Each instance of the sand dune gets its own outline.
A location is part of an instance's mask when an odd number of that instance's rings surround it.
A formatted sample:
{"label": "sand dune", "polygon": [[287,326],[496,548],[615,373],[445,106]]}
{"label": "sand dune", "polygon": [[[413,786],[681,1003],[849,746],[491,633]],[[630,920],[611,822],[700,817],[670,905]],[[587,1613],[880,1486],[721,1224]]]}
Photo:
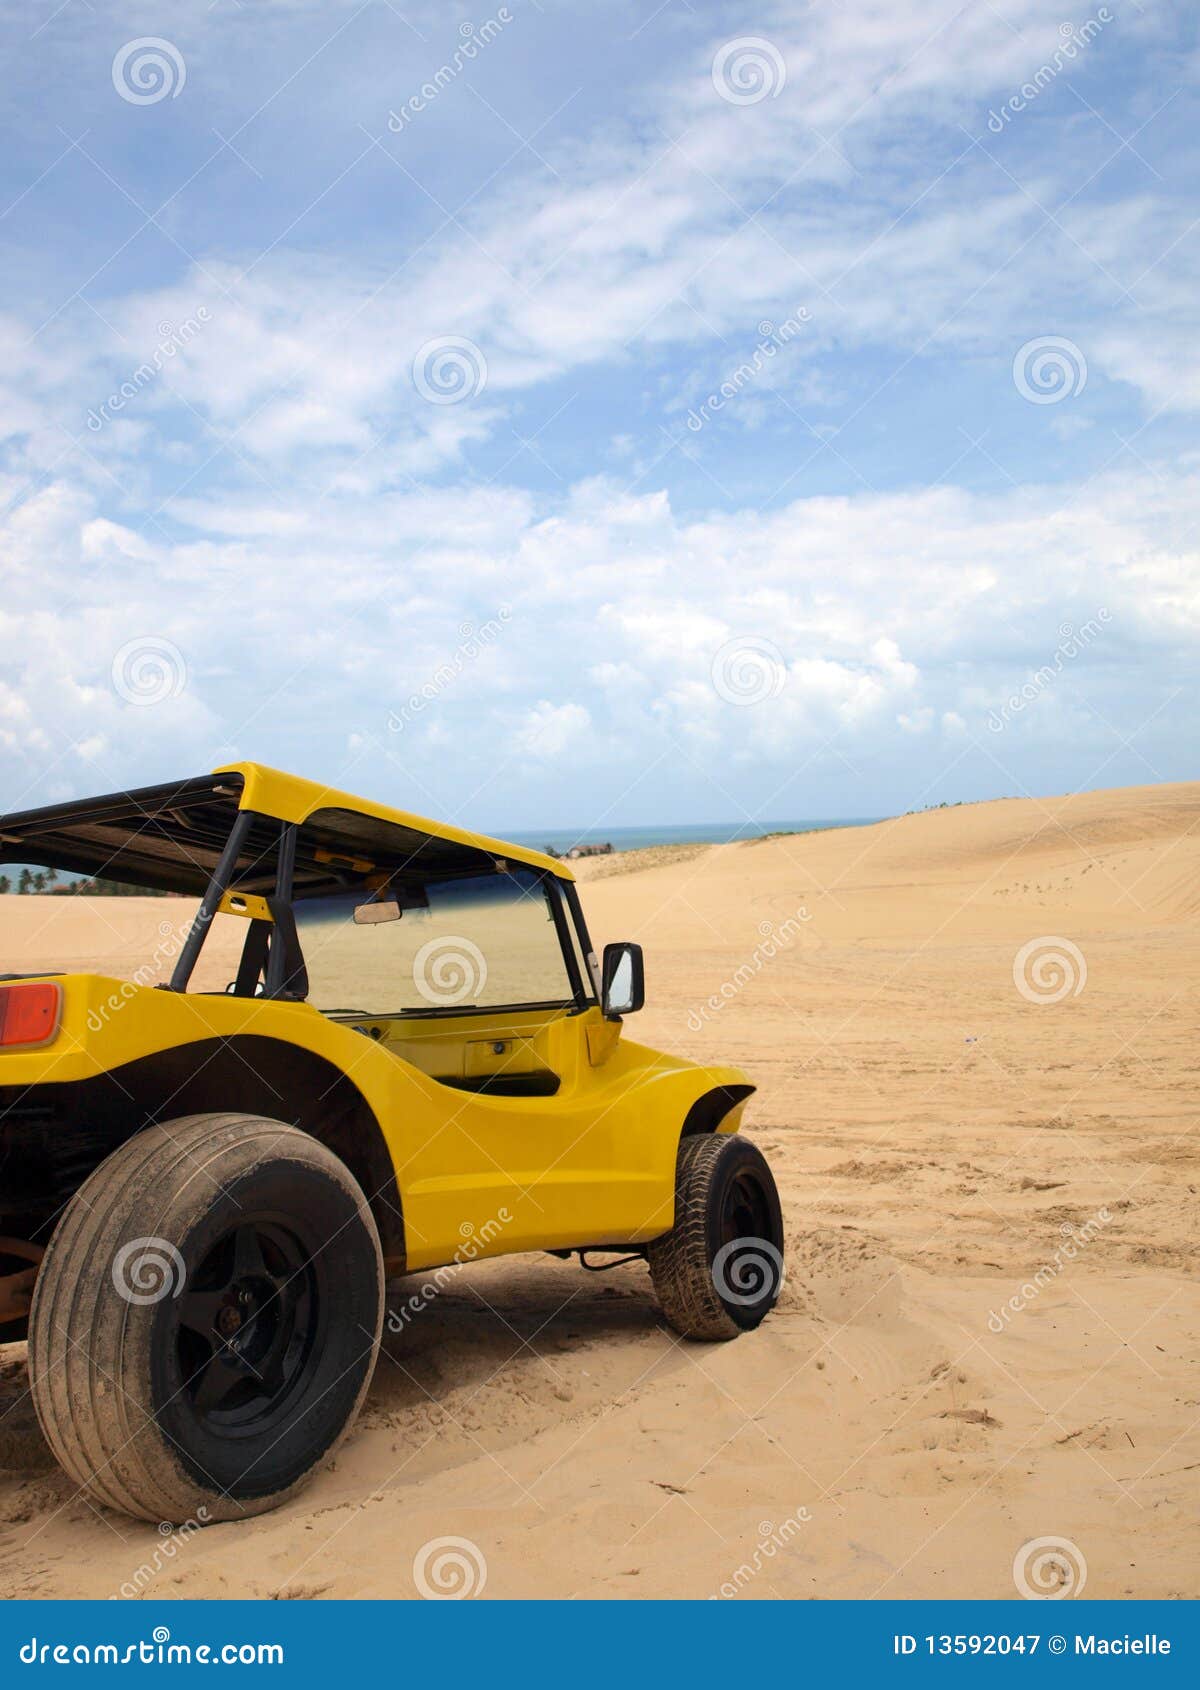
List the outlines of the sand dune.
{"label": "sand dune", "polygon": [[[639,1265],[598,1277],[544,1258],[522,1258],[468,1270],[388,1347],[360,1427],[299,1502],[247,1525],[214,1527],[169,1546],[155,1529],[91,1511],[51,1467],[0,1472],[0,1594],[108,1596],[149,1566],[148,1593],[166,1596],[413,1596],[413,1556],[433,1538],[469,1538],[487,1564],[486,1595],[656,1597],[1015,1596],[1013,1558],[1032,1538],[1068,1539],[1085,1562],[1088,1597],[1197,1595],[1200,1413],[1194,1377],[1200,1306],[1195,1273],[1200,1181],[1195,1006],[1200,969],[1200,783],[941,809],[863,828],[717,847],[615,875],[607,862],[580,865],[595,939],[638,938],[646,946],[650,1003],[629,1032],[689,1055],[742,1063],[760,1084],[746,1121],[778,1171],[789,1235],[789,1278],[780,1307],[758,1334],[723,1347],[682,1344],[661,1324]],[[78,901],[58,919],[74,923],[72,958],[136,960],[161,907]],[[5,957],[44,954],[32,900],[7,900]],[[23,1356],[0,1351],[0,1390],[19,1401]]]}

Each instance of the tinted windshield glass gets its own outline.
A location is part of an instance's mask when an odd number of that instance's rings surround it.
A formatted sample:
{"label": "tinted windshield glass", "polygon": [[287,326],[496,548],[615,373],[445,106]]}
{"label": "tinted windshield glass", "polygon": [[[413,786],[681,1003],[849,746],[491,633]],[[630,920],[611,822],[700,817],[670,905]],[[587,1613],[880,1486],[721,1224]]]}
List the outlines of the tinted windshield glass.
{"label": "tinted windshield glass", "polygon": [[[355,908],[372,901],[374,894],[347,893],[297,901],[295,911],[309,978],[309,1000],[322,1011],[383,1014],[568,1002],[572,991],[545,886],[531,870],[423,883],[419,898],[408,891],[399,895],[400,919],[355,921]],[[378,901],[389,904],[397,895],[385,889]]]}

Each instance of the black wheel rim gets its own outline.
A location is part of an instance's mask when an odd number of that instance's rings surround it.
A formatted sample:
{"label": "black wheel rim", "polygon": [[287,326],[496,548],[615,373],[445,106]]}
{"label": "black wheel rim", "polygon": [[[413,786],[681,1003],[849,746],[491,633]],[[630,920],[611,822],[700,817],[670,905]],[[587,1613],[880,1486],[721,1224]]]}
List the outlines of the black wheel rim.
{"label": "black wheel rim", "polygon": [[782,1282],[782,1242],[770,1193],[753,1168],[743,1167],[732,1176],[722,1196],[717,1228],[718,1239],[713,1258],[713,1282],[726,1307],[734,1309],[735,1318],[771,1307],[777,1299]]}
{"label": "black wheel rim", "polygon": [[275,1217],[247,1216],[214,1243],[178,1299],[178,1351],[184,1391],[199,1419],[209,1430],[223,1436],[256,1436],[282,1417],[316,1364],[320,1303],[316,1275],[308,1250],[290,1229]]}
{"label": "black wheel rim", "polygon": [[729,1183],[722,1207],[719,1242],[723,1245],[741,1241],[765,1240],[773,1246],[776,1242],[771,1224],[771,1212],[766,1193],[760,1181],[748,1170],[741,1170]]}

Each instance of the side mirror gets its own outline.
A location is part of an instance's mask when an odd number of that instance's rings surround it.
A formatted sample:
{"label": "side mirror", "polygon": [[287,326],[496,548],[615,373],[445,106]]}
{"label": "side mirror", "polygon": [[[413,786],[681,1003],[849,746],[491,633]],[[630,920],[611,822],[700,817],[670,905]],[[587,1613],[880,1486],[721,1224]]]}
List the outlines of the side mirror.
{"label": "side mirror", "polygon": [[629,942],[619,942],[606,945],[603,953],[602,976],[602,1008],[606,1019],[616,1019],[641,1009],[645,1000],[644,965],[642,946]]}

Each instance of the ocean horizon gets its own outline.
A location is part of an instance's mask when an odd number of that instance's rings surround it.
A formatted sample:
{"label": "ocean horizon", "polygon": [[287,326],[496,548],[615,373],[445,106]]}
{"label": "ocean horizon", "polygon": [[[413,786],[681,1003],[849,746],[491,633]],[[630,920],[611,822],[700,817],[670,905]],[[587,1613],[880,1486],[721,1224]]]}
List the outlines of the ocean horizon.
{"label": "ocean horizon", "polygon": [[669,844],[724,844],[760,838],[772,833],[797,833],[867,825],[881,818],[875,817],[709,823],[676,825],[670,824],[617,827],[592,826],[576,830],[568,829],[521,830],[503,836],[527,848],[563,854],[575,846],[611,844],[616,852]]}

